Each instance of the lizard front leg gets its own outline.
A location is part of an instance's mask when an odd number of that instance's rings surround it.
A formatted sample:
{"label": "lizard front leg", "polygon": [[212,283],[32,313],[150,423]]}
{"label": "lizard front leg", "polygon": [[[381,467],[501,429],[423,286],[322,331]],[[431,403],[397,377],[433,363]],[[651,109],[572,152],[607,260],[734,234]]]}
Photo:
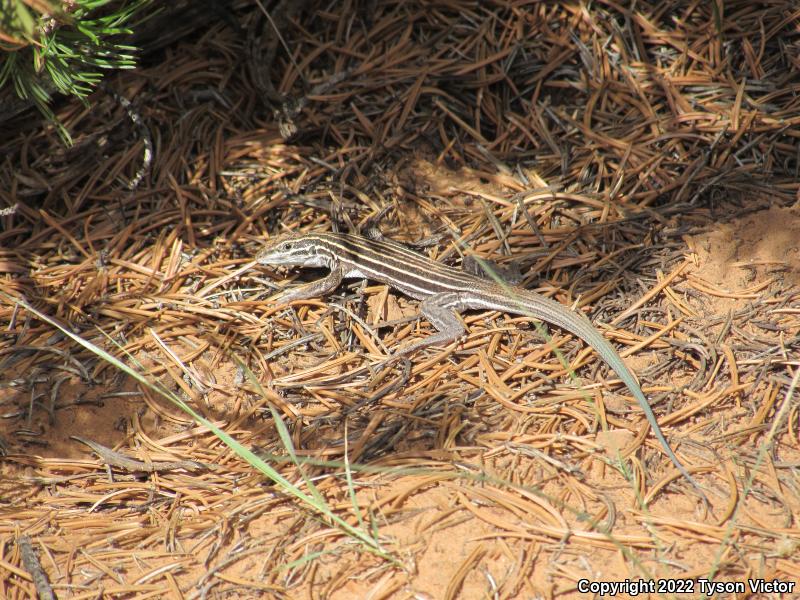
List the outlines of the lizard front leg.
{"label": "lizard front leg", "polygon": [[324,296],[335,290],[342,282],[344,275],[341,266],[336,266],[326,277],[303,285],[286,290],[278,294],[275,298],[276,302],[287,303],[296,300],[302,300],[314,297]]}

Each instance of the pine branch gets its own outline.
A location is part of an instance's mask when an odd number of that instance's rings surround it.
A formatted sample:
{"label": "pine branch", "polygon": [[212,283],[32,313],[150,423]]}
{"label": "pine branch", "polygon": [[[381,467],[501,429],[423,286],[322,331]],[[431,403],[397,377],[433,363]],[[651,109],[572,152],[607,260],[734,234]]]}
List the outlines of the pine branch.
{"label": "pine branch", "polygon": [[150,0],[75,0],[58,3],[47,0],[0,0],[0,88],[11,83],[17,95],[34,103],[45,117],[54,124],[65,143],[71,146],[71,138],[62,124],[58,122],[50,106],[52,93],[57,92],[85,99],[103,79],[103,71],[135,68],[135,47],[118,42],[119,38],[130,35],[133,31],[129,26]]}

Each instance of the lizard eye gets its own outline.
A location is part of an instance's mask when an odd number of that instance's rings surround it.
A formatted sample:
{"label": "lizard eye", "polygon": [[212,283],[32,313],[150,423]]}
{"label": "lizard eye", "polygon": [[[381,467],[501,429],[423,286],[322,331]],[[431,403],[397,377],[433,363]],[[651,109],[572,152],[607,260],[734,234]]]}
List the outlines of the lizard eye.
{"label": "lizard eye", "polygon": [[283,250],[288,252],[293,250],[294,246],[294,243],[292,242],[285,242],[283,245]]}

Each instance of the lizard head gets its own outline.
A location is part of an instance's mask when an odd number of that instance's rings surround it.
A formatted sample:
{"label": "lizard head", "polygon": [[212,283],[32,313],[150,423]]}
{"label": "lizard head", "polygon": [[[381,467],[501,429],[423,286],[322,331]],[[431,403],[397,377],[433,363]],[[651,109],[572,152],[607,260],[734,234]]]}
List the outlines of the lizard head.
{"label": "lizard head", "polygon": [[309,267],[323,267],[328,266],[330,261],[323,242],[313,234],[297,234],[285,237],[267,246],[258,252],[256,258],[257,264],[270,266],[283,265]]}

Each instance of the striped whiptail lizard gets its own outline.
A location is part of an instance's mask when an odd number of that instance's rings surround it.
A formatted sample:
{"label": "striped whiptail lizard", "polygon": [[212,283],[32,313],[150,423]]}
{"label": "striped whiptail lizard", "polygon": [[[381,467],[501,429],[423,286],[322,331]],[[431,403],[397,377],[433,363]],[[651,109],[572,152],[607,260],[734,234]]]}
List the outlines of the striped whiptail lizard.
{"label": "striped whiptail lizard", "polygon": [[399,351],[397,355],[406,354],[430,345],[451,342],[466,332],[457,314],[469,309],[493,310],[536,318],[559,327],[580,338],[590,345],[617,374],[639,403],[656,437],[679,472],[704,496],[702,490],[676,456],[664,436],[649,404],[634,376],[611,345],[584,315],[569,309],[558,302],[520,287],[495,283],[441,264],[388,240],[373,240],[358,236],[338,233],[309,233],[292,235],[262,249],[255,258],[260,265],[282,265],[329,268],[330,272],[326,277],[281,293],[276,299],[282,303],[325,295],[333,291],[347,278],[366,278],[384,283],[411,297],[421,300],[420,311],[439,331],[425,339]]}

